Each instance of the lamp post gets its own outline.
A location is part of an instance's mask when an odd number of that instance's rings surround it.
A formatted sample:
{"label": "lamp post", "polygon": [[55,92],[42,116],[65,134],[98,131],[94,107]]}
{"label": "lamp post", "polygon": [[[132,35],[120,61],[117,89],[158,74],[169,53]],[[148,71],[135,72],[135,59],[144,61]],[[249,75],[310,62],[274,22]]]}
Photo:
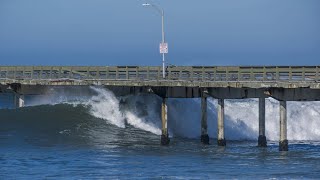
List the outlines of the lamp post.
{"label": "lamp post", "polygon": [[165,71],[165,54],[168,53],[168,46],[166,42],[165,41],[164,23],[164,10],[158,6],[153,4],[147,3],[141,4],[144,6],[148,6],[152,7],[161,15],[162,21],[162,41],[160,45],[160,52],[162,55],[162,63],[163,67],[162,71],[163,77],[164,80],[166,76]]}

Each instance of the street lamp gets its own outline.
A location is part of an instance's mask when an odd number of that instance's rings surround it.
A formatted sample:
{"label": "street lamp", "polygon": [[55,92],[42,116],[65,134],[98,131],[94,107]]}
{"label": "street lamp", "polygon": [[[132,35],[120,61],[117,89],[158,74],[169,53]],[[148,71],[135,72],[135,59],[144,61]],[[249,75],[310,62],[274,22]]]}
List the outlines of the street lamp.
{"label": "street lamp", "polygon": [[162,55],[163,73],[163,77],[165,80],[165,54],[168,53],[168,45],[165,41],[164,23],[164,10],[158,6],[153,4],[147,3],[145,3],[141,5],[148,7],[152,7],[161,15],[162,19],[162,41],[160,45],[160,52]]}

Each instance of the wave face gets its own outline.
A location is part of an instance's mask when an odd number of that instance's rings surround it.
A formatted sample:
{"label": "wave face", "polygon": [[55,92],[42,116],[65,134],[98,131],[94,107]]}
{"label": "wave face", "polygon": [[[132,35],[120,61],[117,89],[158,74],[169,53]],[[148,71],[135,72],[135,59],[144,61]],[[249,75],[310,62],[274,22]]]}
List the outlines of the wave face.
{"label": "wave face", "polygon": [[[160,116],[161,98],[151,94],[146,94],[132,95],[124,97],[115,97],[113,93],[105,89],[93,87],[88,89],[77,89],[74,91],[68,91],[64,89],[56,90],[49,95],[34,97],[26,101],[26,107],[16,110],[0,110],[0,119],[6,125],[2,126],[2,131],[19,126],[19,131],[28,131],[32,132],[45,129],[45,133],[55,132],[60,134],[84,136],[92,136],[94,133],[93,139],[98,139],[101,134],[96,131],[101,130],[109,136],[114,138],[113,135],[133,130],[135,134],[137,132],[146,136],[161,135],[161,120]],[[226,139],[231,140],[256,140],[258,136],[258,99],[249,99],[247,100],[226,100],[225,105],[225,131]],[[200,118],[201,108],[199,99],[168,99],[168,124],[170,136],[176,137],[195,138],[199,138],[200,134]],[[320,140],[320,102],[288,102],[288,140]],[[266,135],[269,140],[277,141],[279,138],[279,104],[276,100],[270,99],[266,99]],[[217,130],[217,114],[216,110],[217,104],[216,100],[208,98],[208,129],[210,138],[216,138]],[[132,135],[128,135],[130,139]]]}

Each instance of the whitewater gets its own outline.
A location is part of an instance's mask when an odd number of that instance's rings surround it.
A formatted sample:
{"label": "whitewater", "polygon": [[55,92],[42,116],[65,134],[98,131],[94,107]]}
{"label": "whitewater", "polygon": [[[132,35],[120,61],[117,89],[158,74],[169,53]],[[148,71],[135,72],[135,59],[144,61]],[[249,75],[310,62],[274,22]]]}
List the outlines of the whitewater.
{"label": "whitewater", "polygon": [[[64,104],[69,104],[74,107],[81,106],[85,106],[92,116],[103,120],[110,125],[125,128],[129,125],[144,131],[150,132],[157,135],[161,135],[161,121],[160,116],[161,98],[152,94],[140,94],[121,97],[117,97],[110,91],[106,89],[98,87],[89,87],[90,94],[83,94],[81,89],[66,93],[65,90],[60,90],[53,93],[35,98],[28,102],[26,100],[26,106],[36,106]],[[243,100],[226,100],[225,105],[225,135],[227,140],[256,140],[258,136],[258,99],[247,99]],[[320,140],[320,106],[320,102],[288,102],[288,139],[297,141],[304,140],[315,141]],[[168,125],[170,137],[199,138],[200,134],[200,116],[201,110],[200,99],[168,99]],[[266,135],[268,140],[275,141],[279,139],[279,102],[269,97],[266,101]],[[217,138],[217,100],[208,97],[208,131],[210,138]]]}

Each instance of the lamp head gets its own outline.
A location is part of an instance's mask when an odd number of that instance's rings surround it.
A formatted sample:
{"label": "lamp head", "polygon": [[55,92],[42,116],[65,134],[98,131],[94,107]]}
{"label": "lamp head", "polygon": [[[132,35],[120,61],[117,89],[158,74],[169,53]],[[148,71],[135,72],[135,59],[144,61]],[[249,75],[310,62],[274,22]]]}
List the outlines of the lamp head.
{"label": "lamp head", "polygon": [[143,6],[150,6],[152,5],[148,3],[144,3],[144,4],[141,5]]}

